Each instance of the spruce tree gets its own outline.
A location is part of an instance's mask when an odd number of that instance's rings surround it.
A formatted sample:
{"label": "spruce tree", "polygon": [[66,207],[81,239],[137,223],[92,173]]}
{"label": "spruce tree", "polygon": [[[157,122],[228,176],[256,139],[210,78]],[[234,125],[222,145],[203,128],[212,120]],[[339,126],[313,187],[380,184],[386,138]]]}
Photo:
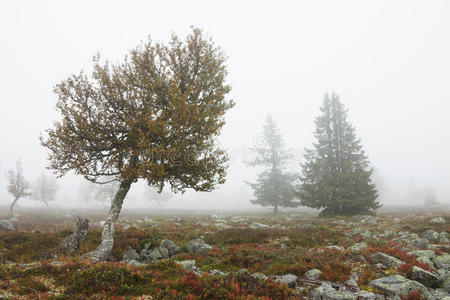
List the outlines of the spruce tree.
{"label": "spruce tree", "polygon": [[254,160],[247,163],[252,166],[262,166],[268,168],[261,173],[257,177],[256,183],[248,183],[254,191],[255,198],[250,200],[251,203],[266,206],[273,206],[274,210],[274,214],[277,214],[279,207],[295,207],[299,205],[299,202],[294,201],[295,197],[295,191],[294,182],[296,179],[296,175],[286,173],[282,168],[290,157],[287,151],[283,147],[283,141],[275,123],[269,114],[263,127],[263,135],[256,140],[253,150],[255,154]]}
{"label": "spruce tree", "polygon": [[350,215],[371,213],[380,206],[377,200],[377,191],[375,185],[370,181],[373,170],[369,166],[368,158],[365,154],[360,139],[356,137],[355,128],[348,122],[347,117],[348,112],[340,101],[338,95],[333,93],[330,97],[325,95],[321,109],[321,115],[315,119],[316,128],[314,135],[317,141],[312,149],[306,149],[305,161],[302,165],[302,172],[300,178],[301,184],[299,194],[302,205],[323,210],[320,215]]}

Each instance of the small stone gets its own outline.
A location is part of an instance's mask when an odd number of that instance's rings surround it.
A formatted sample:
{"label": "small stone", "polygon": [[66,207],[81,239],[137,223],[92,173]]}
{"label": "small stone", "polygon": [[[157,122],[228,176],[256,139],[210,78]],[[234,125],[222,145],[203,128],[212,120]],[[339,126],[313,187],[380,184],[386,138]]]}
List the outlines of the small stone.
{"label": "small stone", "polygon": [[15,229],[12,223],[8,220],[0,220],[0,231],[13,231],[14,233]]}
{"label": "small stone", "polygon": [[139,260],[140,258],[140,256],[135,249],[130,249],[126,251],[123,256],[122,261],[127,262],[133,260]]}
{"label": "small stone", "polygon": [[387,267],[391,267],[395,268],[398,267],[404,263],[399,259],[381,252],[378,252],[369,257],[376,263],[380,263]]}
{"label": "small stone", "polygon": [[268,278],[269,277],[262,273],[254,273],[253,272],[252,277],[260,281],[266,281]]}
{"label": "small stone", "polygon": [[430,222],[431,225],[442,225],[446,224],[446,220],[442,217],[438,217],[431,219]]}
{"label": "small stone", "polygon": [[362,243],[357,243],[349,247],[347,250],[351,252],[360,252],[364,250],[368,247],[368,244],[364,242],[360,242]]}
{"label": "small stone", "polygon": [[296,276],[292,274],[289,274],[281,276],[276,276],[274,280],[275,281],[281,284],[285,284],[289,286],[288,287],[294,288],[296,286],[297,276]]}
{"label": "small stone", "polygon": [[180,265],[187,271],[194,271],[192,270],[196,269],[195,262],[195,260],[187,260],[183,261],[176,261],[176,263]]}
{"label": "small stone", "polygon": [[322,273],[320,270],[316,269],[311,269],[304,273],[303,277],[309,280],[315,280],[319,279]]}
{"label": "small stone", "polygon": [[212,248],[211,246],[205,243],[202,239],[198,238],[199,239],[195,239],[188,242],[186,247],[189,254],[204,254],[209,252]]}
{"label": "small stone", "polygon": [[237,277],[238,276],[242,276],[248,274],[249,274],[248,270],[244,268],[240,269],[236,272]]}
{"label": "small stone", "polygon": [[251,224],[250,227],[254,229],[259,229],[266,228],[270,227],[268,225],[255,222]]}

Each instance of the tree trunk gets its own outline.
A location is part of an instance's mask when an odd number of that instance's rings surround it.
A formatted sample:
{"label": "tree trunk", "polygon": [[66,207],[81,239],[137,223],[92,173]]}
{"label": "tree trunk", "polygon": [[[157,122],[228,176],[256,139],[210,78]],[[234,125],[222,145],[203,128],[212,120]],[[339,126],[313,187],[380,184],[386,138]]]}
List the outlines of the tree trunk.
{"label": "tree trunk", "polygon": [[48,209],[49,209],[49,206],[47,201],[43,200],[43,201]]}
{"label": "tree trunk", "polygon": [[10,211],[9,215],[12,216],[13,214],[13,210],[14,206],[19,199],[19,197],[16,197],[15,199],[10,206]]}
{"label": "tree trunk", "polygon": [[278,214],[278,204],[276,204],[275,203],[274,208],[273,214],[276,215]]}
{"label": "tree trunk", "polygon": [[107,218],[105,222],[102,234],[102,239],[100,244],[97,249],[92,252],[86,254],[85,256],[93,261],[106,261],[111,252],[113,247],[114,239],[114,225],[117,220],[122,207],[123,201],[129,190],[132,182],[121,182],[119,189],[116,193],[112,202],[111,203],[111,207]]}

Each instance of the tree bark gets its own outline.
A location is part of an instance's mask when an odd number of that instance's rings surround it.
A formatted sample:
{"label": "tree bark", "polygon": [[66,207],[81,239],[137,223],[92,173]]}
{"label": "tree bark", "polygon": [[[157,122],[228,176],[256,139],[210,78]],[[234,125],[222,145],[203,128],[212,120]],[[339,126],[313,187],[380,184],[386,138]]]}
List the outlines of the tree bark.
{"label": "tree bark", "polygon": [[111,203],[111,207],[107,218],[104,225],[101,242],[97,249],[85,255],[88,258],[93,261],[106,261],[112,250],[114,241],[114,232],[115,234],[114,225],[117,220],[122,207],[123,201],[129,190],[131,185],[131,182],[126,181],[121,183],[119,189],[116,193],[112,202]]}
{"label": "tree bark", "polygon": [[11,217],[13,214],[13,208],[16,203],[19,199],[21,197],[16,197],[15,199],[10,206],[10,213],[9,213]]}

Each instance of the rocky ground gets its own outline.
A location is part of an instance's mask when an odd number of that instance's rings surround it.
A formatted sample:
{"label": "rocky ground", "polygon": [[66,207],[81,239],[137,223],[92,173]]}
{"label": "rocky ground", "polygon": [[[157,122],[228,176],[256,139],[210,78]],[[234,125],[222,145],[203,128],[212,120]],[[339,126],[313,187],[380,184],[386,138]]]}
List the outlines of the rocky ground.
{"label": "rocky ground", "polygon": [[13,218],[0,221],[0,297],[7,299],[106,299],[244,299],[450,299],[450,214],[403,214],[382,213],[377,216],[359,216],[348,218],[324,218],[302,213],[293,213],[276,216],[251,214],[229,215],[200,214],[192,215],[182,213],[161,215],[123,214],[119,221],[115,246],[109,262],[93,264],[83,259],[82,254],[94,249],[101,235],[102,215],[88,214],[90,222],[89,232],[77,251],[69,257],[58,251],[58,246],[72,230],[75,214],[55,214],[40,215],[24,212]]}

